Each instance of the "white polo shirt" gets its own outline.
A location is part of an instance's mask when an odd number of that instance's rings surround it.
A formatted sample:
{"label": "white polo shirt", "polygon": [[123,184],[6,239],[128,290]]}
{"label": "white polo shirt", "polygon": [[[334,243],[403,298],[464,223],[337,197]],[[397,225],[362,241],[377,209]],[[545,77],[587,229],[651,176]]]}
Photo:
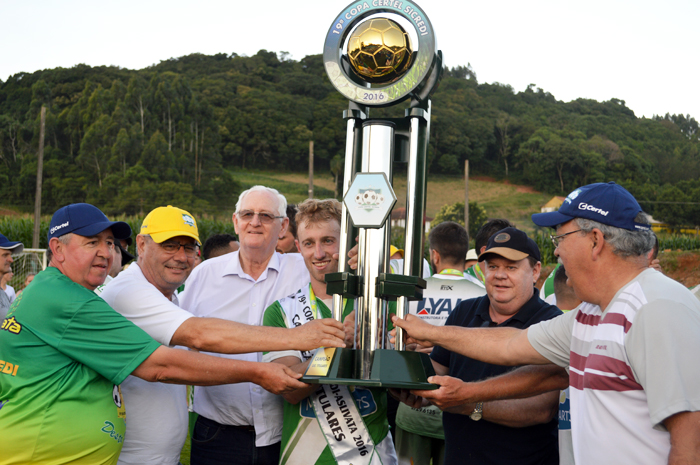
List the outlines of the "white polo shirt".
{"label": "white polo shirt", "polygon": [[[181,307],[200,317],[216,317],[250,325],[261,325],[265,309],[277,300],[294,293],[309,283],[310,278],[301,254],[280,254],[275,252],[260,277],[256,280],[242,270],[238,251],[205,261],[194,270],[186,282],[185,291],[180,295]],[[281,440],[283,417],[282,398],[272,394],[259,386],[251,383],[240,383],[231,385],[199,387],[195,388],[194,405],[195,412],[221,424],[254,426],[256,431],[256,446],[260,447],[273,444]],[[262,352],[236,355],[220,354],[210,354],[232,359],[256,362],[262,362]]]}
{"label": "white polo shirt", "polygon": [[[134,376],[128,376],[121,386],[127,417],[125,438],[118,464],[177,465],[183,445],[186,439],[188,422],[188,412],[186,400],[186,386],[180,385],[148,382]],[[179,326],[194,315],[178,307],[177,297],[173,296],[172,301],[168,300],[155,286],[148,282],[138,264],[133,264],[104,286],[100,296],[113,308],[146,332],[157,341],[169,347],[173,335]]]}

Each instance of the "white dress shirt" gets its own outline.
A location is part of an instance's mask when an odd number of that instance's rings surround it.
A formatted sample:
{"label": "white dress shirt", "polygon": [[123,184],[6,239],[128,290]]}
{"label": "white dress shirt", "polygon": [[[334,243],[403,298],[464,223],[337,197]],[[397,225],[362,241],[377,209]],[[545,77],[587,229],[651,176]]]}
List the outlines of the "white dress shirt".
{"label": "white dress shirt", "polygon": [[[250,325],[262,325],[263,314],[267,307],[279,299],[296,292],[311,280],[301,254],[273,254],[266,268],[256,281],[241,268],[238,251],[228,254],[205,261],[194,270],[186,282],[184,292],[180,295],[181,307],[200,317],[216,317]],[[194,405],[195,412],[219,423],[229,425],[250,425],[256,428],[256,446],[261,447],[280,442],[283,422],[282,398],[272,394],[259,386],[251,383],[240,383],[231,385],[199,387],[195,388]],[[256,362],[262,362],[262,352],[236,355],[210,354],[233,359]]]}

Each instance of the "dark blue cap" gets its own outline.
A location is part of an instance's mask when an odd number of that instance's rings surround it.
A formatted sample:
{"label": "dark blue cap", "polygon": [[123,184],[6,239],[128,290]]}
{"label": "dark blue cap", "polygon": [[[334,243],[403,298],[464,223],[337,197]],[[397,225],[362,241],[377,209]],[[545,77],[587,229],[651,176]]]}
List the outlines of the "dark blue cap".
{"label": "dark blue cap", "polygon": [[11,250],[13,254],[18,254],[22,252],[24,248],[23,243],[16,241],[11,241],[4,235],[0,234],[0,249]]}
{"label": "dark blue cap", "polygon": [[490,237],[487,244],[487,248],[479,256],[478,261],[480,262],[488,259],[488,255],[492,254],[500,256],[513,261],[519,261],[528,257],[532,257],[537,261],[541,261],[541,257],[539,248],[533,239],[529,238],[526,233],[513,227],[507,227],[497,232]]}
{"label": "dark blue cap", "polygon": [[55,212],[51,220],[49,228],[48,237],[49,242],[54,237],[59,237],[69,233],[72,233],[87,237],[94,236],[111,227],[113,235],[117,239],[124,239],[131,236],[131,228],[127,223],[119,221],[115,222],[110,221],[101,210],[92,205],[83,203],[69,205],[61,208]]}
{"label": "dark blue cap", "polygon": [[635,222],[635,218],[642,210],[635,198],[623,187],[613,182],[591,184],[578,188],[569,194],[558,211],[545,213],[533,214],[531,219],[536,225],[544,227],[553,227],[567,222],[575,218],[582,218],[592,220],[606,225],[629,230],[648,230],[652,227],[648,224]]}

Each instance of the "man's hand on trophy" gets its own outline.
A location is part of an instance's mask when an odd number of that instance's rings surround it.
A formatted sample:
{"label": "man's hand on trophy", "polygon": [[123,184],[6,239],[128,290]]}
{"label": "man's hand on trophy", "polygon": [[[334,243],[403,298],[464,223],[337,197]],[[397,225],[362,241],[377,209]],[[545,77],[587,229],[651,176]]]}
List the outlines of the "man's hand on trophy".
{"label": "man's hand on trophy", "polygon": [[351,248],[348,252],[348,267],[353,270],[356,270],[358,265],[358,245],[356,244],[355,246]]}
{"label": "man's hand on trophy", "polygon": [[[348,260],[347,264],[350,269],[355,270],[357,269],[357,265],[358,259],[357,260],[358,250],[358,245],[356,244],[348,253]],[[340,260],[340,255],[337,253],[332,255],[333,260]],[[358,239],[356,236],[356,242]]]}
{"label": "man's hand on trophy", "polygon": [[345,343],[346,347],[351,348],[355,347],[355,341],[352,340],[355,338],[355,309],[349,314],[347,315],[343,322],[343,325],[345,333]]}
{"label": "man's hand on trophy", "polygon": [[433,347],[425,347],[420,344],[416,343],[412,343],[405,346],[407,351],[412,351],[425,353],[429,355],[433,352]]}
{"label": "man's hand on trophy", "polygon": [[[411,314],[407,314],[405,319],[401,319],[395,315],[391,316],[394,326],[404,328],[405,343],[410,344],[414,343],[418,344],[424,348],[430,348],[435,345],[432,341],[434,337],[434,331],[441,328],[425,322],[420,318]],[[396,328],[390,332],[390,342],[396,344],[395,340],[396,334]]]}
{"label": "man's hand on trophy", "polygon": [[412,408],[419,408],[430,405],[430,402],[421,397],[414,395],[410,390],[405,389],[389,388],[389,394],[396,399]]}
{"label": "man's hand on trophy", "polygon": [[296,350],[305,351],[313,350],[321,347],[346,347],[344,340],[346,336],[343,324],[332,318],[324,318],[326,319],[315,320],[292,329],[291,331],[295,338],[293,346]]}
{"label": "man's hand on trophy", "polygon": [[[425,399],[442,410],[448,410],[456,406],[462,406],[463,404],[476,402],[479,400],[475,396],[478,392],[474,389],[470,389],[470,385],[475,383],[467,383],[459,379],[448,376],[433,376],[428,378],[428,382],[441,386],[434,390],[414,390],[410,392],[415,396],[419,396]],[[454,411],[451,413],[461,413],[461,407],[458,411]],[[473,411],[473,407],[469,411]]]}

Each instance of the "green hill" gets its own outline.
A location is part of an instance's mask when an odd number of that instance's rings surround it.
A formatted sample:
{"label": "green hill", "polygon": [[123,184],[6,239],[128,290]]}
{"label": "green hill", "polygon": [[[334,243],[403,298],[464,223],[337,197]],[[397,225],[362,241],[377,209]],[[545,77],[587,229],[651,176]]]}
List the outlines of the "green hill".
{"label": "green hill", "polygon": [[[229,211],[234,198],[251,178],[245,176],[250,170],[298,173],[306,172],[308,141],[314,140],[315,170],[326,171],[344,155],[345,129],[342,114],[348,103],[330,86],[319,54],[296,61],[263,49],[253,56],[195,54],[165,61],[141,70],[81,65],[14,75],[0,85],[0,196],[5,204],[28,212],[33,204],[41,105],[47,107],[44,173],[44,209],[51,210],[71,202],[86,201],[99,205],[109,213],[135,214],[161,204],[174,203],[200,214],[216,215]],[[431,181],[460,175],[464,160],[469,160],[471,173],[531,186],[542,193],[564,195],[580,184],[613,180],[627,186],[656,218],[675,224],[700,224],[700,141],[697,121],[689,115],[667,115],[639,119],[619,98],[604,102],[582,99],[562,103],[545,90],[531,86],[520,93],[500,83],[479,83],[469,65],[448,69],[434,95],[428,165]],[[403,106],[371,111],[371,117],[402,116]]]}

